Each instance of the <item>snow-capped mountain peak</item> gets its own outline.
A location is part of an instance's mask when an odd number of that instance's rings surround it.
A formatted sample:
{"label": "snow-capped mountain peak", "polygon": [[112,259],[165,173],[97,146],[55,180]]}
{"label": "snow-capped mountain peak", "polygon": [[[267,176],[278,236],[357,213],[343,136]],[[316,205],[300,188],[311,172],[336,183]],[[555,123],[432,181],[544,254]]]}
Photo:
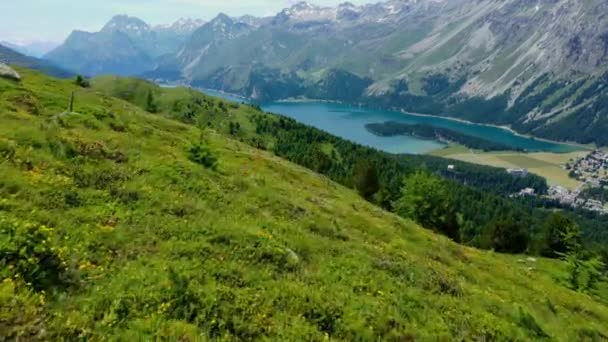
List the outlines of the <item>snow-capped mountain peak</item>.
{"label": "snow-capped mountain peak", "polygon": [[282,19],[282,21],[310,21],[331,20],[335,20],[337,16],[337,8],[327,7],[322,7],[311,4],[307,2],[300,2],[290,7],[285,9],[277,15],[277,18]]}
{"label": "snow-capped mountain peak", "polygon": [[175,31],[180,32],[191,32],[195,30],[201,26],[205,23],[205,21],[201,19],[183,18],[181,18],[172,24],[170,28]]}
{"label": "snow-capped mountain peak", "polygon": [[151,27],[146,23],[140,19],[135,17],[131,17],[127,15],[116,15],[103,27],[102,31],[105,32],[118,31],[134,36],[140,36],[147,33],[151,31]]}

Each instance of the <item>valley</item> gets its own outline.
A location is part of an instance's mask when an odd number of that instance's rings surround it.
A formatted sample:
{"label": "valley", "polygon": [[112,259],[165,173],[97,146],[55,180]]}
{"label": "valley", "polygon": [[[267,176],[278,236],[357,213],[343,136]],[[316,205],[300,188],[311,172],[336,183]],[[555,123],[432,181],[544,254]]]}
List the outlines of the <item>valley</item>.
{"label": "valley", "polygon": [[[360,144],[372,147],[390,153],[425,154],[446,146],[435,139],[422,139],[409,135],[378,136],[368,131],[364,125],[390,121],[407,124],[419,124],[448,129],[470,136],[482,139],[523,151],[539,152],[567,153],[585,149],[584,147],[549,141],[521,135],[504,128],[490,125],[478,124],[446,117],[413,114],[401,112],[367,108],[363,106],[353,106],[344,104],[311,100],[309,101],[285,101],[270,103],[262,103],[261,108],[269,112],[278,113]],[[233,94],[207,89],[200,89],[205,93],[238,102],[252,102],[250,99]]]}
{"label": "valley", "polygon": [[157,0],[145,6],[137,1],[71,0],[69,17],[61,7],[23,0],[11,4],[11,14],[0,27],[0,341],[582,341],[608,341],[608,42],[608,2],[601,0],[361,0],[356,3],[277,1],[226,2]]}
{"label": "valley", "polygon": [[[264,110],[284,115],[354,142],[386,152],[398,154],[427,154],[454,159],[477,164],[503,168],[522,168],[546,178],[550,185],[562,186],[572,190],[582,183],[572,178],[563,166],[572,159],[587,154],[588,147],[577,145],[571,145],[523,136],[504,128],[467,122],[443,117],[409,114],[395,111],[377,110],[334,103],[309,101],[285,101],[261,105]],[[419,124],[448,129],[464,134],[506,146],[510,146],[513,151],[487,152],[471,149],[451,143],[446,144],[432,139],[422,139],[409,135],[378,136],[366,130],[364,125],[387,121],[409,124]],[[205,93],[238,102],[249,102],[249,99],[232,94],[206,89],[202,89]]]}
{"label": "valley", "polygon": [[[522,170],[526,174],[530,173],[543,177],[549,186],[548,193],[538,193],[532,188],[515,189],[511,196],[531,196],[541,200],[554,201],[572,209],[581,208],[603,214],[608,214],[608,197],[597,200],[586,198],[586,191],[594,190],[602,190],[605,184],[604,178],[600,179],[588,167],[584,170],[588,177],[573,177],[571,165],[577,165],[589,155],[594,156],[590,146],[560,143],[521,135],[507,128],[484,124],[477,124],[459,119],[366,108],[362,106],[356,107],[329,101],[320,101],[299,99],[264,104],[260,107],[269,112],[280,114],[350,141],[382,151],[394,154],[417,154],[435,156],[452,160],[505,169],[505,174],[510,170]],[[229,93],[207,89],[202,89],[205,93],[232,101],[251,103],[251,99]],[[464,147],[458,142],[470,144]],[[603,173],[605,163],[600,164]]]}

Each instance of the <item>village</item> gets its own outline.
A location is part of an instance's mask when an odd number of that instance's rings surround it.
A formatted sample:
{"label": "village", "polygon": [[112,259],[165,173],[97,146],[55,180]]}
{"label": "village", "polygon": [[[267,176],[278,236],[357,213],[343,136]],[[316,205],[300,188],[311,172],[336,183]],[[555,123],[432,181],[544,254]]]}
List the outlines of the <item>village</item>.
{"label": "village", "polygon": [[569,171],[570,177],[578,180],[589,185],[589,186],[594,187],[608,186],[608,153],[598,150],[596,150],[577,160],[573,160],[565,165],[564,168]]}
{"label": "village", "polygon": [[608,188],[608,153],[596,149],[585,156],[575,160],[572,160],[563,167],[568,170],[570,177],[576,179],[582,183],[573,190],[560,186],[551,186],[548,191],[547,197],[557,201],[562,204],[597,212],[604,214],[608,214],[608,203],[602,201],[596,198],[592,198],[588,194],[588,189]]}
{"label": "village", "polygon": [[[563,186],[557,185],[550,186],[544,198],[556,201],[563,205],[579,208],[604,214],[608,214],[608,153],[597,150],[591,152],[583,157],[573,160],[564,165],[563,168],[569,171],[569,176],[580,182],[576,188],[572,189]],[[527,169],[508,169],[505,171],[515,177],[525,177],[529,174]],[[531,188],[524,188],[518,194],[511,195],[522,197],[538,195],[535,189]],[[592,193],[606,194],[603,196],[594,196]]]}

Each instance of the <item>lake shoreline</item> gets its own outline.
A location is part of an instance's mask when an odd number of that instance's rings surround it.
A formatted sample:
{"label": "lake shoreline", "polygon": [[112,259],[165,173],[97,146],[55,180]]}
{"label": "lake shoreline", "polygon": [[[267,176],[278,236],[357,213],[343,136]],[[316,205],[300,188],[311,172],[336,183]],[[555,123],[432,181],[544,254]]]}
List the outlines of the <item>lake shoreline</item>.
{"label": "lake shoreline", "polygon": [[[596,148],[569,141],[557,141],[519,132],[515,130],[509,125],[500,125],[484,123],[479,123],[460,118],[451,117],[447,116],[410,112],[403,109],[390,108],[388,109],[380,109],[408,115],[433,118],[439,118],[456,122],[472,125],[491,127],[505,130],[520,137],[556,144],[566,145],[579,148],[583,150],[592,150]],[[354,104],[336,100],[327,100],[304,98],[289,98],[275,101],[270,103],[288,104],[292,103],[296,104],[301,103],[326,103],[347,105],[359,108],[364,108],[370,110],[376,110],[372,107],[366,106],[359,104]],[[554,152],[557,153],[569,153],[567,152]],[[513,150],[515,152],[519,151]]]}
{"label": "lake shoreline", "polygon": [[[557,141],[543,138],[528,134],[518,132],[507,125],[500,125],[484,123],[477,123],[464,119],[440,115],[436,115],[420,113],[414,113],[406,111],[402,109],[393,108],[385,109],[379,109],[359,104],[354,104],[341,101],[333,100],[314,99],[301,97],[303,98],[288,98],[261,104],[262,106],[276,104],[312,104],[316,103],[325,104],[334,104],[345,105],[368,110],[379,110],[397,113],[399,114],[430,118],[437,118],[474,126],[483,126],[505,130],[514,135],[520,137],[558,145],[563,145],[575,148],[579,151],[589,151],[595,149],[596,147],[580,144],[568,141]],[[220,90],[204,88],[200,88],[190,87],[206,93],[205,91],[237,98],[242,100],[251,101],[251,99],[241,95]],[[528,151],[524,152],[518,151],[515,148],[511,151],[522,153],[532,153],[536,151]],[[563,152],[551,152],[560,154],[574,151],[565,151]]]}
{"label": "lake shoreline", "polygon": [[[436,118],[440,118],[470,125],[484,126],[489,127],[497,128],[506,130],[515,135],[520,137],[532,139],[549,143],[565,145],[581,148],[583,150],[592,150],[595,148],[573,142],[565,141],[560,141],[552,140],[523,133],[518,132],[507,125],[499,125],[483,123],[478,123],[470,121],[463,119],[438,115],[415,113],[408,112],[404,110],[393,110],[396,112],[403,114],[423,117]],[[554,152],[557,153],[570,153],[568,152]]]}

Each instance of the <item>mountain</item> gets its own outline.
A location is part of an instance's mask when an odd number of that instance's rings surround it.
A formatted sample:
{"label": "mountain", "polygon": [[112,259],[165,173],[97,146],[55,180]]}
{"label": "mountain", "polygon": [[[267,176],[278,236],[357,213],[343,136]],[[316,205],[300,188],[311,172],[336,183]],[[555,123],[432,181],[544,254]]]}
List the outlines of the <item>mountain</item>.
{"label": "mountain", "polygon": [[182,18],[170,25],[165,25],[151,26],[137,18],[124,15],[120,15],[113,18],[102,28],[101,33],[114,32],[121,32],[127,35],[139,49],[151,57],[156,58],[163,55],[171,53],[175,53],[197,28],[205,23],[201,19]]}
{"label": "mountain", "polygon": [[16,44],[5,41],[0,41],[0,44],[5,46],[16,51],[25,55],[33,57],[40,58],[47,53],[58,46],[59,44],[53,42],[39,41],[33,41],[28,43],[24,43]]}
{"label": "mountain", "polygon": [[73,31],[62,46],[61,46],[47,54],[45,58],[61,66],[68,67],[84,75],[111,74],[133,75],[146,71],[154,66],[154,60],[137,46],[128,35],[120,31],[104,31],[97,33],[91,33],[80,31]]}
{"label": "mountain", "polygon": [[[22,84],[0,79],[1,96],[0,108],[14,108],[0,116],[0,276],[0,302],[3,308],[1,340],[115,339],[120,340],[380,340],[548,340],[569,341],[602,340],[608,336],[605,294],[588,295],[569,290],[562,282],[568,266],[561,261],[501,254],[464,247],[370,204],[353,191],[247,143],[251,133],[266,126],[291,124],[255,108],[212,98],[185,88],[161,89],[144,81],[105,77],[87,89],[21,68]],[[123,88],[150,94],[158,104],[154,115],[127,101],[110,96],[104,89]],[[190,113],[199,113],[202,125],[186,123]],[[73,93],[74,112],[64,112]]]}
{"label": "mountain", "polygon": [[52,76],[65,78],[74,76],[74,74],[55,65],[50,62],[33,57],[27,56],[20,53],[7,47],[0,45],[0,61],[10,65],[14,65],[28,68],[40,71]]}
{"label": "mountain", "polygon": [[[608,36],[608,4],[601,0],[578,1],[568,0],[392,0],[384,2],[360,6],[347,3],[334,7],[320,7],[302,1],[255,26],[249,25],[231,34],[209,28],[194,33],[191,39],[175,57],[160,62],[159,70],[173,70],[172,76],[197,85],[212,86],[265,100],[307,96],[319,81],[325,83],[326,70],[340,70],[347,80],[331,81],[338,88],[349,87],[348,78],[371,79],[372,83],[359,94],[357,102],[430,114],[447,115],[485,123],[508,125],[519,131],[547,138],[608,145],[608,136],[602,133],[608,128],[608,100],[602,89],[607,86]],[[228,30],[240,21],[220,16],[213,21],[226,23]],[[276,80],[259,81],[269,74],[279,74]],[[327,95],[335,100],[351,100]]]}
{"label": "mountain", "polygon": [[137,18],[124,15],[114,16],[99,32],[92,33],[80,31],[74,31],[62,45],[47,54],[45,58],[63,66],[69,67],[85,75],[109,74],[132,75],[143,73],[155,67],[155,59],[166,54],[175,53],[189,37],[193,30],[202,24],[201,20],[181,19],[169,26],[151,26]]}
{"label": "mountain", "polygon": [[153,28],[154,31],[159,32],[165,32],[173,34],[181,33],[186,35],[190,34],[200,27],[205,24],[205,21],[201,19],[183,18],[177,19],[177,21],[170,25],[158,25]]}

